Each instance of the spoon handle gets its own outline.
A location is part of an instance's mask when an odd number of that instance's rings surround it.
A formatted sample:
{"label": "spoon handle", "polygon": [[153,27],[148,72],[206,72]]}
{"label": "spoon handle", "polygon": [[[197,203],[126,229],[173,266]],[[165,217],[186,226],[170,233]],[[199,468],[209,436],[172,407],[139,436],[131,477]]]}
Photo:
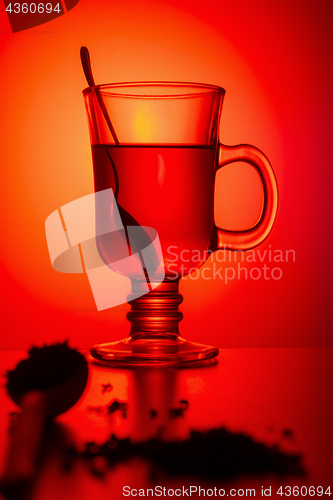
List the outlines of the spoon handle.
{"label": "spoon handle", "polygon": [[81,61],[83,69],[87,82],[90,87],[95,86],[95,83],[94,78],[92,72],[90,58],[89,52],[87,48],[88,47],[82,46],[80,50],[80,53]]}
{"label": "spoon handle", "polygon": [[113,139],[116,145],[119,145],[119,141],[116,133],[111,121],[100,90],[96,85],[94,79],[92,72],[89,52],[86,46],[82,46],[80,50],[81,63],[83,68],[84,73],[89,87],[95,87],[95,91],[98,102],[106,122],[111,133]]}
{"label": "spoon handle", "polygon": [[18,498],[21,493],[34,477],[36,472],[36,464],[41,445],[47,417],[48,401],[46,393],[40,390],[29,391],[20,401],[21,411],[10,442],[7,457],[4,473],[0,481],[0,492],[7,498]]}

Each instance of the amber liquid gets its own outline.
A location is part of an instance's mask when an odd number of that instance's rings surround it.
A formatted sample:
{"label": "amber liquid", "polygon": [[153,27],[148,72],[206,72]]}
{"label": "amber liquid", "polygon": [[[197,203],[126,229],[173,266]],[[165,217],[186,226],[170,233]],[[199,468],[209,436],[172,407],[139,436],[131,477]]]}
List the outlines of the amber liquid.
{"label": "amber liquid", "polygon": [[214,186],[216,151],[214,147],[190,146],[92,145],[92,151],[94,171],[95,192],[110,188],[114,191],[124,226],[136,224],[153,228],[157,231],[161,243],[166,277],[170,279],[177,279],[199,267],[206,259],[213,227],[214,207]]}

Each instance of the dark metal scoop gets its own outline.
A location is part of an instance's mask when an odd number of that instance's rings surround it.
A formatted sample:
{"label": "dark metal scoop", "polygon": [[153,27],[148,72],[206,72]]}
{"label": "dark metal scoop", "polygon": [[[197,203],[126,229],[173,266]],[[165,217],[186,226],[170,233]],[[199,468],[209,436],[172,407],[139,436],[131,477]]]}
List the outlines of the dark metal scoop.
{"label": "dark metal scoop", "polygon": [[18,498],[27,485],[35,475],[36,469],[36,463],[41,445],[46,421],[66,411],[74,405],[83,393],[88,377],[88,364],[83,355],[77,351],[68,347],[67,342],[39,348],[35,347],[29,351],[29,358],[20,361],[13,371],[8,372],[7,391],[9,395],[21,409],[20,415],[11,440],[5,470],[0,482],[0,491],[6,499]]}

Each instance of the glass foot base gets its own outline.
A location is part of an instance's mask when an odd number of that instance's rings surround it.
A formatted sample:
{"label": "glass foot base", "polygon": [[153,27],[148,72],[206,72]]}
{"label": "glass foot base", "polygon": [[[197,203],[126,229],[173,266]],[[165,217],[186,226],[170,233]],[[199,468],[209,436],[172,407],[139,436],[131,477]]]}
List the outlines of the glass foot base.
{"label": "glass foot base", "polygon": [[201,362],[215,358],[218,354],[218,349],[214,347],[193,343],[179,337],[176,340],[159,338],[155,339],[134,339],[129,337],[121,341],[110,343],[95,345],[91,350],[91,354],[94,358],[111,364],[124,365],[156,365],[161,364],[184,365]]}

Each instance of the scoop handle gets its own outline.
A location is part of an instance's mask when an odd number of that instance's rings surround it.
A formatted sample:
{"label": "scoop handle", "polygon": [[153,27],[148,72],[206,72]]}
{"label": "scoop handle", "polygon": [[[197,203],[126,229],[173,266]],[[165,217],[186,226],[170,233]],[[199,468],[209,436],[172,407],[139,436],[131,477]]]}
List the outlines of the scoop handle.
{"label": "scoop handle", "polygon": [[37,390],[28,392],[20,401],[21,413],[18,418],[9,446],[5,469],[0,481],[0,492],[7,498],[17,498],[22,490],[28,485],[35,475],[37,458],[41,446],[45,425],[47,419],[48,401],[47,395],[44,391]]}

